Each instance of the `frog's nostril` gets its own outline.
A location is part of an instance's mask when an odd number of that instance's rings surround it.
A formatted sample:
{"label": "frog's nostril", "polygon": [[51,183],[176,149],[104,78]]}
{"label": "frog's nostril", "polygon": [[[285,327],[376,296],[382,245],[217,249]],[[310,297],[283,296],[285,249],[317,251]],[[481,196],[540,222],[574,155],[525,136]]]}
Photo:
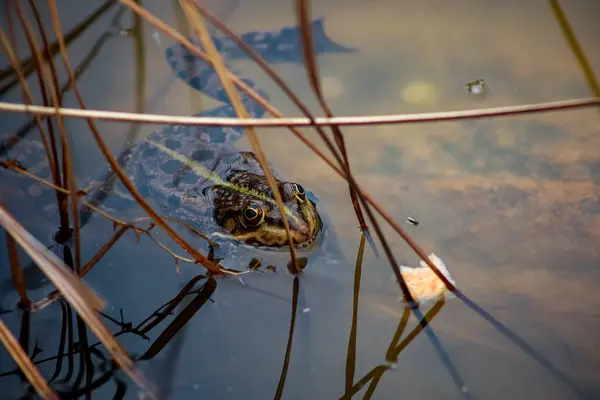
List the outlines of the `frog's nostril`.
{"label": "frog's nostril", "polygon": [[293,198],[294,194],[292,185],[288,182],[285,182],[281,187],[281,193],[283,200],[284,201],[288,201]]}

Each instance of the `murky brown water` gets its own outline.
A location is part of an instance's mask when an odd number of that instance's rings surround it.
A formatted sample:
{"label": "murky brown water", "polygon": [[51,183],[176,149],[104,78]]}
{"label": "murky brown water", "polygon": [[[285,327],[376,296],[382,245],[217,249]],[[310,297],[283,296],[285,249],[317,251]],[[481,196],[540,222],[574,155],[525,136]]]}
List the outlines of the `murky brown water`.
{"label": "murky brown water", "polygon": [[[600,313],[600,246],[600,115],[597,108],[577,111],[447,123],[344,129],[354,173],[365,189],[399,222],[414,216],[421,224],[405,228],[424,249],[442,257],[463,293],[521,338],[568,379],[567,385],[456,298],[448,302],[431,325],[456,371],[475,398],[562,399],[578,397],[572,386],[593,398],[600,395]],[[531,103],[592,96],[581,71],[564,38],[547,2],[475,2],[355,0],[313,2],[313,16],[325,15],[326,32],[338,42],[361,49],[353,55],[328,55],[318,58],[325,89],[332,110],[339,115],[365,115],[454,110]],[[275,394],[285,355],[291,311],[292,277],[279,273],[247,276],[244,287],[236,279],[219,281],[213,304],[208,302],[160,355],[139,367],[172,398],[269,398]],[[265,151],[278,171],[316,192],[346,252],[348,275],[339,282],[309,271],[300,282],[300,306],[284,398],[338,398],[343,395],[352,308],[352,268],[360,236],[345,184],[326,165],[283,129],[259,130]],[[131,36],[110,39],[78,83],[89,108],[189,115],[214,105],[173,77],[164,57],[164,48],[172,41],[145,24],[142,60]],[[133,235],[120,243],[85,280],[110,303],[107,313],[117,319],[120,307],[135,324],[176,294],[198,270],[195,266],[181,265],[182,275],[177,275],[171,257],[145,240],[135,247]],[[384,257],[377,258],[366,248],[358,314],[355,382],[377,365],[386,364],[385,354],[403,314],[399,290]],[[383,374],[373,398],[463,398],[426,334],[420,334],[400,355],[397,367]],[[236,32],[277,29],[295,23],[292,1],[255,0],[240,5],[227,19]],[[600,7],[592,0],[579,0],[563,6],[594,69],[600,72],[600,52],[595,42],[600,35]],[[55,356],[61,320],[60,307],[56,305],[32,317],[31,341],[39,340],[40,358]],[[81,181],[103,165],[101,153],[95,149],[84,121],[68,121]],[[269,94],[272,103],[289,116],[301,115],[275,86],[248,60],[235,65]],[[109,25],[114,9],[92,26],[69,49],[72,62],[79,63]],[[301,65],[278,65],[276,69],[313,111],[317,108]],[[30,205],[19,202],[11,209],[47,244],[52,225]],[[68,31],[101,2],[59,1],[63,30]],[[112,150],[118,153],[127,140],[136,140],[126,124],[97,123]],[[99,219],[87,227],[84,257],[89,257],[112,233],[110,224]],[[385,227],[400,263],[416,266],[418,257]],[[175,24],[172,3],[146,0],[142,4],[168,23]],[[462,85],[482,77],[490,87],[486,97],[470,96]],[[0,377],[6,398],[16,398],[23,392],[16,376]],[[119,338],[131,353],[142,354],[150,342],[125,334]],[[12,134],[27,118],[2,114],[2,134]],[[1,317],[16,333],[20,327],[20,315],[14,312]],[[5,351],[0,350],[0,374],[15,367]],[[98,389],[98,398],[111,398],[116,386],[110,383]],[[45,377],[51,377],[55,364],[50,362],[39,365]],[[147,124],[134,133],[140,138],[158,128]],[[1,101],[21,101],[20,93],[12,90]],[[17,298],[15,292],[4,297],[4,308]],[[66,95],[65,106],[77,106],[73,95]],[[136,390],[130,385],[126,398],[136,398]],[[405,335],[416,323],[412,316]],[[45,291],[32,291],[36,299]]]}

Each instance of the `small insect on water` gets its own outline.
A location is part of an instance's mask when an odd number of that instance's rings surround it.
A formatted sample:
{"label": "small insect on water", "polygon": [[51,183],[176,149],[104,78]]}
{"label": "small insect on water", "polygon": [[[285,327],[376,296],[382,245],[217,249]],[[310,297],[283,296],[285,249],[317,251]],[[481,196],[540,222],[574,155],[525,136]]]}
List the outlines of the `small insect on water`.
{"label": "small insect on water", "polygon": [[407,224],[411,224],[412,225],[417,226],[419,225],[419,221],[412,217],[408,217],[408,219],[406,221]]}
{"label": "small insect on water", "polygon": [[465,89],[466,89],[468,93],[475,95],[479,95],[483,94],[488,91],[488,87],[486,81],[483,79],[478,79],[473,81],[472,81],[465,84]]}

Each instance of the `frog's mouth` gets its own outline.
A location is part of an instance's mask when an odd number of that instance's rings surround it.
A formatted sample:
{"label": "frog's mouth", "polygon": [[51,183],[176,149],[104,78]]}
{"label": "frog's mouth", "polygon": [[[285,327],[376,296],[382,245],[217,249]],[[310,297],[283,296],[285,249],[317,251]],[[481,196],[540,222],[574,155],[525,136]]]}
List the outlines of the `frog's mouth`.
{"label": "frog's mouth", "polygon": [[[283,251],[289,249],[289,241],[285,229],[279,225],[273,225],[265,224],[255,231],[235,232],[228,234],[215,233],[215,236],[239,242],[252,247],[267,250]],[[317,243],[323,230],[323,224],[320,216],[316,213],[316,218],[312,223],[308,223],[300,229],[294,225],[290,226],[291,235],[295,250],[308,250]]]}
{"label": "frog's mouth", "polygon": [[[268,249],[281,250],[285,250],[289,248],[289,240],[285,230],[281,225],[273,226],[266,224],[260,229],[253,232],[248,232],[234,236],[235,239],[247,245]],[[290,231],[295,250],[306,250],[312,247],[317,241],[322,230],[322,222],[319,216],[317,215],[314,223],[303,227],[305,229],[297,229],[293,226],[290,226]]]}

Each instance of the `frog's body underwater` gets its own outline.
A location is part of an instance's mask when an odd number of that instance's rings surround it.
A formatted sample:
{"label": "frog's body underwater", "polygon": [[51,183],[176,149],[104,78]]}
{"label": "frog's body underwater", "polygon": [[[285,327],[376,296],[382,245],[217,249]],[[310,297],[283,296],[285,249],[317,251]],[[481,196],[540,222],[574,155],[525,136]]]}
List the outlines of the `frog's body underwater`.
{"label": "frog's body underwater", "polygon": [[[288,243],[281,216],[274,200],[263,170],[253,152],[236,150],[232,144],[244,134],[241,128],[230,128],[174,125],[158,130],[123,153],[119,160],[125,172],[143,196],[152,198],[167,215],[180,220],[213,237],[228,238],[227,259],[240,244],[268,249],[285,249]],[[315,197],[298,183],[286,181],[272,169],[285,205],[287,217],[295,247],[304,250],[311,248],[327,234],[317,207]],[[191,87],[227,104],[199,115],[203,116],[236,117],[235,112],[213,68],[180,45],[176,44],[166,49],[166,57],[175,74]],[[276,32],[251,32],[243,35],[241,39],[269,62],[302,62],[299,27],[288,27]],[[31,172],[46,179],[51,178],[40,143],[23,140],[1,158],[16,159]],[[106,210],[119,209],[133,203],[133,198],[118,179],[111,185],[105,184],[108,173],[102,179],[93,181],[85,187],[91,187],[87,199],[106,197],[101,203]],[[334,43],[325,35],[322,17],[311,24],[316,54],[332,52],[344,53],[356,50]],[[219,36],[213,40],[226,62],[241,57],[241,50],[230,40]],[[251,118],[261,118],[266,111],[245,93],[239,92]],[[52,192],[46,189],[42,197],[38,184],[30,180],[31,186],[27,189],[31,195],[54,200]],[[333,263],[339,255],[324,249],[318,257],[319,262]],[[267,100],[267,95],[248,79],[242,80]],[[335,239],[329,238],[327,247],[336,247]],[[14,174],[13,170],[1,172]],[[28,145],[26,153],[21,150]]]}

